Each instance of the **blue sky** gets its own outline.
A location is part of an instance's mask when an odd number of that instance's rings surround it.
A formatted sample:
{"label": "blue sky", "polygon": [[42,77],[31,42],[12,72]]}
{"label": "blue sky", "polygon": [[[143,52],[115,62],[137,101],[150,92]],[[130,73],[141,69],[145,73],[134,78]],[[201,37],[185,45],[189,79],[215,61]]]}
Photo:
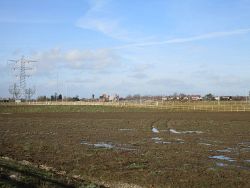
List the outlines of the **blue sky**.
{"label": "blue sky", "polygon": [[9,71],[10,67],[6,64],[8,59],[19,59],[23,56],[29,59],[38,60],[33,65],[32,77],[27,79],[30,86],[36,85],[37,95],[50,95],[56,91],[65,95],[85,97],[91,97],[93,92],[97,97],[103,93],[113,94],[117,93],[123,96],[130,94],[153,95],[167,95],[175,93],[200,94],[212,93],[216,95],[246,95],[250,89],[250,0],[187,0],[183,1],[171,0],[77,0],[73,1],[59,0],[0,0],[0,73],[3,77],[0,81],[0,96],[9,96],[8,87],[15,79]]}

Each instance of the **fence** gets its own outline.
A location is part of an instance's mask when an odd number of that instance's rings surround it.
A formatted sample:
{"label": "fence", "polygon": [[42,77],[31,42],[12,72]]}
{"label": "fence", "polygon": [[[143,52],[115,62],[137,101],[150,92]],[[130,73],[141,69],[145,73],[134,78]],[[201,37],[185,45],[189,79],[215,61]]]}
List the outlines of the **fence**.
{"label": "fence", "polygon": [[39,102],[33,101],[35,102],[10,103],[5,103],[3,104],[14,105],[91,105],[120,107],[139,108],[147,108],[158,109],[168,111],[177,111],[175,112],[184,111],[182,112],[189,111],[194,111],[217,112],[250,112],[250,103],[249,103],[245,101],[220,101],[222,102],[209,101],[183,102],[174,101],[176,102],[151,101],[146,101],[142,102],[138,101],[131,101],[109,102],[96,102],[74,101],[76,102],[56,101]]}

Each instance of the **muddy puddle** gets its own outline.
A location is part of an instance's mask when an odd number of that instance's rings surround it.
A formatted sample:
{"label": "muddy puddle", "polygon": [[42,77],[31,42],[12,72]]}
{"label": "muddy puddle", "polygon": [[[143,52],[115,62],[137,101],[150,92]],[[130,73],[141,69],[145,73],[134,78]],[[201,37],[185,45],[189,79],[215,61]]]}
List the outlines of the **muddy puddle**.
{"label": "muddy puddle", "polygon": [[218,167],[220,167],[224,168],[229,167],[238,168],[238,169],[250,171],[250,168],[248,166],[236,165],[234,163],[230,163],[230,164],[219,162],[217,162],[214,164]]}
{"label": "muddy puddle", "polygon": [[210,159],[215,159],[227,161],[232,162],[236,161],[230,157],[229,157],[222,155],[216,155],[214,156],[209,156]]}
{"label": "muddy puddle", "polygon": [[100,148],[107,149],[114,149],[128,151],[136,151],[137,149],[132,147],[132,146],[125,144],[124,145],[118,144],[114,144],[110,142],[107,143],[105,142],[92,143],[88,142],[85,140],[81,140],[80,144],[89,146],[94,148],[98,148],[102,149]]}
{"label": "muddy puddle", "polygon": [[172,144],[174,142],[164,141],[155,141],[156,144]]}
{"label": "muddy puddle", "polygon": [[212,146],[212,144],[206,143],[198,143],[199,145]]}
{"label": "muddy puddle", "polygon": [[214,163],[216,164],[216,166],[220,167],[224,167],[228,166],[228,164],[219,162]]}
{"label": "muddy puddle", "polygon": [[220,150],[216,150],[217,152],[226,153],[230,153],[234,151],[234,149],[232,148],[227,148]]}
{"label": "muddy puddle", "polygon": [[[241,153],[249,152],[249,142],[244,142],[244,144],[240,143],[236,144],[238,145],[234,147],[226,147],[222,149],[214,150],[217,154],[220,153],[223,155],[213,155],[208,157],[211,159],[212,159],[216,160],[216,166],[221,167],[232,167],[241,169],[246,170],[250,170],[250,167],[247,165],[239,165],[236,163],[242,163],[243,161],[243,164],[250,163],[250,160],[246,159],[238,161],[235,159],[227,156],[225,156],[229,154],[238,155]],[[228,162],[228,164],[223,162],[222,161]],[[210,150],[210,151],[214,151],[212,150]],[[220,162],[217,161],[220,160]]]}
{"label": "muddy puddle", "polygon": [[98,144],[93,144],[94,147],[99,148],[105,148],[110,149],[114,148],[114,146],[110,144],[104,143],[96,143]]}
{"label": "muddy puddle", "polygon": [[174,129],[170,129],[169,131],[174,134],[201,134],[204,132],[200,131],[178,131]]}
{"label": "muddy puddle", "polygon": [[168,141],[161,139],[163,138],[158,137],[154,137],[151,139],[155,142],[153,143],[160,144],[183,144],[184,142],[184,140],[180,139],[176,139],[173,141]]}
{"label": "muddy puddle", "polygon": [[239,153],[243,153],[250,152],[250,146],[248,145],[243,145],[239,143],[236,147],[227,147],[222,149],[216,150],[214,151],[221,153],[234,153],[238,154]]}
{"label": "muddy puddle", "polygon": [[123,129],[119,129],[119,131],[135,131],[135,129],[121,128]]}
{"label": "muddy puddle", "polygon": [[159,133],[160,131],[156,128],[154,127],[150,130],[154,133]]}
{"label": "muddy puddle", "polygon": [[161,141],[163,139],[158,137],[153,137],[152,140],[157,141]]}

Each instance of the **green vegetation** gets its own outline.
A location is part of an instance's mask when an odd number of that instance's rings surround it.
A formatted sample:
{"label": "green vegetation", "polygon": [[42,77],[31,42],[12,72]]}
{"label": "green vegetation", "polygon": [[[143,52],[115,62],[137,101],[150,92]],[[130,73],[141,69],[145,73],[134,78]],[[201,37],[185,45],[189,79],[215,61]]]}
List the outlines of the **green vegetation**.
{"label": "green vegetation", "polygon": [[160,111],[160,109],[156,109],[133,107],[108,106],[96,105],[0,105],[0,113],[32,113],[61,112],[145,112],[156,111]]}
{"label": "green vegetation", "polygon": [[42,188],[49,187],[65,187],[72,188],[76,187],[89,188],[100,188],[105,186],[100,186],[92,183],[81,180],[76,180],[70,177],[66,176],[59,175],[49,171],[43,170],[32,165],[31,164],[25,165],[11,159],[0,158],[0,187],[44,187]]}
{"label": "green vegetation", "polygon": [[131,170],[132,169],[144,169],[148,166],[147,165],[146,163],[135,162],[130,164],[129,164],[127,168]]}

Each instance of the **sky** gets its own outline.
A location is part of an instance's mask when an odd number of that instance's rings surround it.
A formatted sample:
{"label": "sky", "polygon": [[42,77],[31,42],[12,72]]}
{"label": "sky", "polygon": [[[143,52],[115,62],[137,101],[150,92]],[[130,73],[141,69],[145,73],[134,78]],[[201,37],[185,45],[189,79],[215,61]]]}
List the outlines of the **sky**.
{"label": "sky", "polygon": [[27,86],[36,88],[36,96],[51,95],[56,92],[61,93],[65,96],[77,96],[89,98],[94,94],[99,97],[103,92],[111,95],[118,94],[123,97],[130,94],[153,95],[170,95],[174,93],[199,94],[203,95],[210,93],[217,95],[248,95],[250,88],[250,0],[140,0],[76,0],[72,1],[64,0],[0,0],[0,97],[9,97],[8,89],[10,85],[17,81],[8,59],[20,59],[23,55],[26,59],[38,61],[28,65],[33,67],[32,71],[28,72]]}

